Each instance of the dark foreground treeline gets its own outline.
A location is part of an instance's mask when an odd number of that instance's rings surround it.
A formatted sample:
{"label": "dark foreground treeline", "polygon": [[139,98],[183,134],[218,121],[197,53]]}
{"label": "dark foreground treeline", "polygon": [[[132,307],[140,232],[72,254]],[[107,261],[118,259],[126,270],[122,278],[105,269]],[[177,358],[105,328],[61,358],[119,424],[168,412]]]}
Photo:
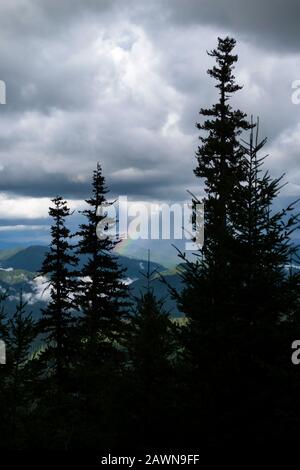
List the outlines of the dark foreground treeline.
{"label": "dark foreground treeline", "polygon": [[[7,346],[7,364],[0,367],[0,444],[2,448],[28,449],[105,450],[196,449],[274,443],[296,442],[300,421],[300,371],[291,361],[291,343],[300,337],[299,324],[300,283],[297,271],[287,267],[297,263],[296,251],[289,238],[298,226],[298,217],[291,207],[276,213],[272,208],[281,186],[281,179],[273,180],[264,169],[260,151],[266,141],[259,141],[258,126],[248,122],[246,115],[230,106],[228,99],[241,88],[234,81],[233,70],[237,57],[231,54],[236,42],[232,39],[219,40],[217,49],[210,53],[217,63],[208,73],[215,79],[219,97],[217,103],[209,109],[201,109],[203,123],[196,126],[201,130],[195,173],[205,183],[205,244],[191,262],[182,255],[184,288],[182,292],[171,291],[186,319],[180,325],[171,320],[151,288],[151,272],[139,299],[133,299],[123,280],[125,275],[112,252],[115,242],[106,237],[96,237],[96,224],[105,221],[105,213],[97,213],[97,208],[106,201],[105,183],[99,164],[93,176],[92,194],[83,213],[85,220],[76,234],[70,234],[66,222],[71,213],[65,201],[56,196],[50,209],[52,242],[41,271],[50,281],[51,298],[38,323],[33,322],[21,298],[16,312],[9,320],[5,315],[5,294],[3,298],[0,325],[1,336]],[[30,353],[33,341],[38,337],[43,339],[44,346],[35,354]],[[86,263],[79,273],[77,266],[78,257],[84,255]]]}

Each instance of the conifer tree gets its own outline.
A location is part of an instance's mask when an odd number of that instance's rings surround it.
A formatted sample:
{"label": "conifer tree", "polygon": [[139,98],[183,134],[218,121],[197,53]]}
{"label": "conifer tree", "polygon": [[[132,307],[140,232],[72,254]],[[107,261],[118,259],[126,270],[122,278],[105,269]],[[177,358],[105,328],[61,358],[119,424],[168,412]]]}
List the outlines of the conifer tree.
{"label": "conifer tree", "polygon": [[129,361],[135,374],[142,383],[148,385],[162,378],[170,367],[170,359],[174,351],[174,337],[175,327],[164,308],[164,301],[157,298],[150,284],[154,273],[150,273],[150,261],[148,258],[148,269],[146,275],[147,285],[144,292],[137,298],[133,313],[130,317],[130,325],[128,329],[127,342],[126,344],[129,356]]}
{"label": "conifer tree", "polygon": [[43,354],[43,358],[47,361],[49,367],[53,369],[53,373],[57,386],[60,387],[65,380],[72,356],[72,335],[74,324],[74,311],[76,308],[74,298],[77,286],[74,269],[77,263],[77,258],[74,254],[72,245],[70,243],[70,231],[66,224],[66,220],[71,214],[66,202],[62,197],[58,196],[52,200],[53,205],[49,210],[49,214],[53,220],[53,224],[51,228],[51,242],[50,249],[46,254],[40,273],[47,278],[47,283],[50,290],[50,301],[46,308],[42,310],[42,317],[39,323],[40,332],[46,335],[45,339],[47,347]]}
{"label": "conifer tree", "polygon": [[[266,156],[261,154],[267,139],[259,140],[259,119],[255,127],[251,129],[249,142],[244,141],[246,183],[239,186],[234,197],[235,211],[232,218],[236,233],[235,244],[235,283],[236,289],[234,306],[235,326],[235,342],[237,346],[237,360],[239,366],[237,386],[242,382],[248,383],[244,394],[249,408],[244,410],[244,417],[248,413],[247,421],[250,428],[257,429],[263,422],[265,439],[272,435],[281,435],[280,439],[290,438],[290,421],[293,415],[289,404],[290,394],[287,384],[287,376],[297,385],[298,379],[292,370],[285,370],[289,360],[288,346],[299,330],[297,310],[298,310],[300,281],[299,271],[293,269],[293,264],[298,264],[297,247],[292,239],[294,233],[299,227],[299,214],[295,211],[296,201],[281,209],[276,209],[276,201],[283,186],[283,176],[274,179],[264,167]],[[274,411],[274,402],[277,408],[277,417]]]}
{"label": "conifer tree", "polygon": [[87,221],[80,225],[78,246],[78,253],[83,260],[83,266],[80,272],[81,280],[78,291],[77,300],[81,310],[81,330],[85,338],[86,344],[93,349],[95,354],[101,350],[100,357],[104,359],[106,353],[111,354],[114,344],[118,339],[124,328],[124,318],[128,305],[128,289],[123,281],[125,270],[118,265],[117,257],[113,253],[117,240],[108,236],[108,230],[111,226],[111,222],[107,216],[105,209],[109,204],[106,199],[107,189],[99,162],[93,174],[92,187],[92,196],[86,200],[88,208],[82,212]]}
{"label": "conifer tree", "polygon": [[81,262],[80,270],[78,276],[80,280],[76,294],[76,302],[80,312],[77,331],[79,344],[76,371],[78,382],[78,414],[80,434],[80,439],[84,438],[85,446],[93,446],[104,445],[110,433],[116,433],[114,426],[116,415],[116,402],[120,404],[121,373],[124,355],[120,345],[126,328],[126,319],[128,312],[128,289],[123,280],[126,271],[119,266],[117,256],[112,252],[118,240],[109,235],[109,230],[114,222],[107,216],[106,207],[110,204],[106,198],[107,190],[101,167],[98,163],[92,179],[92,194],[86,201],[87,207],[82,213],[86,221],[80,225],[77,235],[77,252]]}
{"label": "conifer tree", "polygon": [[231,225],[230,215],[234,190],[244,177],[242,164],[244,153],[238,139],[240,133],[250,127],[246,119],[246,115],[239,110],[233,110],[229,102],[233,94],[243,88],[235,83],[235,78],[233,74],[234,65],[237,61],[238,57],[232,53],[236,43],[234,39],[227,37],[223,39],[218,38],[218,47],[208,54],[216,60],[216,65],[207,73],[218,82],[215,86],[219,92],[219,101],[209,109],[201,109],[200,113],[205,119],[204,124],[198,123],[196,128],[208,134],[200,136],[201,145],[196,154],[198,164],[194,172],[196,176],[204,179],[206,196],[205,201],[205,241],[204,252],[207,261],[210,265],[210,269],[215,268],[217,272],[222,274],[228,264],[230,251]]}
{"label": "conifer tree", "polygon": [[[273,179],[261,168],[265,158],[259,158],[259,152],[265,144],[265,140],[259,141],[252,122],[248,124],[246,117],[241,111],[232,111],[228,101],[229,97],[240,88],[234,81],[233,66],[238,57],[231,54],[236,41],[228,38],[219,41],[218,48],[211,53],[218,63],[209,73],[216,80],[220,95],[220,102],[208,110],[201,110],[201,114],[209,118],[198,129],[207,131],[209,135],[200,138],[202,144],[197,151],[198,165],[194,174],[204,179],[206,195],[205,200],[205,240],[203,249],[196,255],[196,259],[189,260],[182,254],[185,264],[182,274],[184,288],[181,294],[173,291],[173,295],[178,297],[180,309],[185,312],[188,320],[182,336],[186,354],[192,373],[189,384],[191,400],[190,419],[196,417],[196,423],[203,422],[203,438],[224,442],[225,437],[236,439],[240,437],[236,431],[247,422],[247,432],[254,433],[263,424],[265,437],[275,429],[280,433],[280,419],[272,419],[273,407],[276,402],[282,416],[289,416],[282,364],[283,357],[288,361],[287,352],[283,349],[288,344],[285,332],[284,321],[297,303],[298,276],[288,276],[285,268],[295,254],[290,238],[298,223],[298,216],[293,214],[294,204],[281,211],[275,211],[272,206],[281,188],[281,178]],[[241,132],[251,130],[249,145],[242,143]],[[209,428],[212,422],[217,424],[214,429]]]}
{"label": "conifer tree", "polygon": [[242,88],[235,81],[233,70],[238,57],[232,53],[236,43],[234,39],[227,37],[223,39],[218,38],[218,47],[208,54],[216,60],[216,65],[208,71],[209,76],[217,81],[216,87],[219,93],[219,101],[209,109],[201,109],[200,113],[205,119],[203,124],[198,123],[197,128],[205,133],[200,136],[201,145],[196,154],[197,166],[194,171],[196,176],[204,180],[204,188],[206,195],[202,201],[193,200],[194,203],[205,202],[204,245],[193,261],[187,261],[184,254],[180,255],[185,262],[185,269],[181,272],[185,287],[179,299],[179,306],[189,319],[189,324],[195,333],[188,336],[189,341],[195,339],[197,348],[200,332],[212,328],[219,327],[222,322],[226,324],[232,320],[234,282],[233,278],[235,257],[234,248],[234,239],[235,235],[232,218],[234,211],[234,199],[237,189],[246,180],[244,161],[244,150],[239,141],[240,134],[251,127],[247,120],[246,115],[239,110],[232,109],[229,101],[235,93]]}
{"label": "conifer tree", "polygon": [[236,307],[237,313],[236,318],[253,323],[261,323],[276,324],[288,311],[292,306],[293,291],[298,283],[298,276],[295,272],[288,277],[287,268],[293,261],[297,255],[297,249],[291,240],[292,233],[299,227],[298,214],[294,212],[296,200],[285,208],[277,211],[273,209],[274,204],[282,186],[283,175],[278,178],[272,178],[267,170],[263,166],[267,157],[258,155],[266,143],[266,139],[259,141],[259,120],[257,120],[256,129],[251,129],[249,142],[244,142],[246,183],[238,185],[234,198],[233,224],[236,232],[235,251],[236,263],[235,267],[237,291]]}
{"label": "conifer tree", "polygon": [[145,448],[154,442],[159,442],[161,437],[167,442],[166,433],[170,434],[172,427],[172,416],[174,416],[174,382],[175,360],[177,344],[176,340],[178,332],[177,326],[170,318],[164,307],[164,301],[157,298],[151,285],[151,281],[155,272],[150,273],[150,257],[148,257],[148,267],[146,275],[142,273],[146,278],[147,284],[144,291],[136,299],[136,303],[130,316],[125,345],[128,356],[128,371],[131,381],[134,409],[132,414],[136,418],[131,427],[137,431],[135,438],[136,442],[142,441]]}
{"label": "conifer tree", "polygon": [[32,356],[33,343],[37,335],[36,324],[33,319],[31,313],[27,313],[27,304],[23,299],[22,290],[14,313],[9,319],[7,323],[8,330],[7,345],[7,377],[5,387],[7,409],[9,412],[9,438],[13,447],[22,447],[26,441],[26,434],[30,416],[30,411],[34,398],[34,383],[37,378],[36,373],[36,369],[33,364],[34,360]]}
{"label": "conifer tree", "polygon": [[[197,166],[194,171],[195,175],[204,181],[205,198],[200,201],[193,196],[193,203],[204,203],[205,209],[204,232],[204,245],[193,259],[187,259],[183,252],[179,255],[184,261],[181,274],[184,287],[181,293],[173,291],[180,310],[185,313],[187,321],[182,330],[182,340],[188,373],[186,386],[188,387],[190,399],[185,410],[191,432],[191,444],[196,437],[192,430],[194,424],[204,439],[217,439],[217,433],[224,434],[225,430],[221,428],[221,416],[226,414],[234,420],[234,411],[239,402],[235,394],[238,388],[234,385],[239,372],[238,350],[234,338],[240,334],[235,331],[236,282],[235,229],[233,224],[234,204],[237,188],[246,182],[245,151],[239,140],[242,133],[251,128],[243,112],[232,108],[230,100],[241,88],[235,81],[233,70],[238,57],[232,53],[236,43],[233,38],[218,39],[218,47],[208,54],[216,60],[216,65],[207,72],[217,82],[215,86],[219,93],[219,101],[208,109],[201,109],[200,114],[205,121],[196,125],[201,132],[200,139],[201,143],[196,154]],[[210,423],[214,423],[217,418],[219,424],[217,432],[210,429]],[[201,421],[202,427],[198,428]]]}

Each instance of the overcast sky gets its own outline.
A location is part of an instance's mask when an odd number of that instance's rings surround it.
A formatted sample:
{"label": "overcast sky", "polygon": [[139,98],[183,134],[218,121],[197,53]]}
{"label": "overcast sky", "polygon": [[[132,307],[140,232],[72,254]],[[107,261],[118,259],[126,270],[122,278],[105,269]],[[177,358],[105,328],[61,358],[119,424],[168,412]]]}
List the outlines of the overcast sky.
{"label": "overcast sky", "polygon": [[[99,160],[113,195],[125,195],[134,200],[181,201],[187,198],[186,188],[199,193],[201,184],[193,175],[198,134],[195,125],[200,107],[208,106],[216,100],[216,91],[206,71],[213,63],[205,52],[215,47],[218,36],[230,35],[236,37],[239,60],[236,71],[237,81],[245,86],[235,99],[235,105],[249,114],[260,115],[262,137],[268,136],[268,165],[274,175],[285,172],[290,185],[284,189],[282,200],[286,197],[300,197],[300,106],[292,103],[292,82],[300,78],[299,30],[300,4],[298,0],[146,0],[0,0],[0,79],[5,81],[7,88],[7,105],[0,105],[0,195],[1,239],[18,231],[23,242],[43,239],[43,223],[46,227],[49,198],[59,193],[71,200],[72,207],[80,207],[87,196],[90,174]],[[10,227],[16,224],[18,228],[12,232]]]}

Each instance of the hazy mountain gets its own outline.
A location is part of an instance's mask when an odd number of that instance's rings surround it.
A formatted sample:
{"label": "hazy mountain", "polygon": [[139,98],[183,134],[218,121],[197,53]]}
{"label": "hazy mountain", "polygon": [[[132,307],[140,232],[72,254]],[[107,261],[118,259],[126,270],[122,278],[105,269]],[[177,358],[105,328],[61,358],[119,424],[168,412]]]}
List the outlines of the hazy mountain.
{"label": "hazy mountain", "polygon": [[[41,267],[45,254],[48,249],[46,246],[38,245],[25,248],[20,248],[5,250],[0,250],[0,288],[9,292],[8,310],[12,310],[14,307],[20,292],[22,290],[24,297],[35,316],[39,316],[41,308],[48,299],[49,292],[47,288],[46,280],[37,275]],[[162,274],[175,289],[181,289],[181,284],[177,269],[175,268],[169,270],[161,264],[154,262],[150,262],[150,271],[155,273],[153,282],[151,284],[155,290],[159,298],[165,299],[165,307],[174,317],[179,315],[175,302],[171,300],[169,294],[167,286],[161,282],[161,276]],[[144,290],[146,282],[143,275],[147,273],[147,260],[132,258],[118,254],[120,264],[126,268],[126,282],[131,286],[131,295],[134,297]],[[84,258],[81,258],[79,265],[84,264]]]}
{"label": "hazy mountain", "polygon": [[[43,259],[48,247],[36,245],[38,246],[31,246],[27,248],[19,250],[10,256],[6,256],[5,259],[2,259],[1,264],[2,268],[9,268],[26,270],[32,272],[38,272],[41,267]],[[0,261],[1,259],[1,251],[0,253]]]}

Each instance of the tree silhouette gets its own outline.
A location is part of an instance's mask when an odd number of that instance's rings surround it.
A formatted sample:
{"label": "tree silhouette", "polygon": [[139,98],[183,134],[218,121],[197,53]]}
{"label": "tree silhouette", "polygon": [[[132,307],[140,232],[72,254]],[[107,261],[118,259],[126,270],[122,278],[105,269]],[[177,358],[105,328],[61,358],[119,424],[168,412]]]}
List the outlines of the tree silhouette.
{"label": "tree silhouette", "polygon": [[79,394],[78,408],[80,412],[78,416],[80,422],[78,427],[81,441],[83,435],[85,444],[89,447],[103,445],[111,434],[117,433],[114,424],[116,418],[116,402],[121,403],[120,393],[121,387],[120,379],[124,356],[120,344],[126,328],[126,319],[129,304],[128,289],[123,280],[126,271],[119,266],[117,256],[112,252],[118,240],[107,235],[112,223],[105,210],[109,204],[106,198],[107,189],[99,162],[92,178],[92,196],[86,200],[88,208],[81,213],[87,221],[79,226],[77,250],[83,264],[79,274],[80,280],[76,295],[76,301],[80,310],[80,316],[78,325],[79,353],[77,357],[77,374]]}
{"label": "tree silhouette", "polygon": [[182,262],[177,268],[183,282],[182,292],[168,286],[184,316],[180,321],[173,320],[154,290],[152,281],[157,279],[156,271],[150,272],[150,251],[144,289],[134,298],[124,280],[125,273],[113,251],[119,238],[110,231],[115,221],[109,217],[106,183],[99,162],[93,174],[91,195],[83,212],[84,221],[73,236],[67,225],[71,212],[65,200],[57,195],[48,213],[52,219],[51,242],[40,272],[50,290],[50,299],[37,323],[28,312],[22,291],[14,312],[8,311],[4,302],[12,299],[8,292],[0,291],[0,339],[5,341],[7,365],[0,364],[0,447],[7,449],[96,450],[104,455],[126,449],[124,455],[138,455],[128,450],[147,452],[156,449],[193,450],[239,449],[242,444],[280,444],[297,442],[300,409],[299,402],[300,378],[290,359],[292,343],[300,332],[300,279],[297,248],[291,239],[299,225],[299,216],[294,210],[296,202],[281,210],[276,210],[276,199],[282,187],[282,178],[273,178],[264,170],[265,156],[260,156],[267,139],[259,139],[259,121],[249,123],[244,112],[232,108],[230,101],[241,88],[235,81],[233,71],[238,57],[234,55],[235,39],[218,39],[218,47],[208,54],[217,62],[207,73],[215,80],[219,97],[216,104],[199,112],[205,121],[196,125],[201,132],[195,175],[204,181],[205,196],[202,202],[192,194],[194,204],[205,202],[205,245],[190,258],[179,251]]}
{"label": "tree silhouette", "polygon": [[236,261],[235,271],[236,275],[237,295],[241,300],[236,302],[237,318],[252,322],[273,324],[278,322],[281,316],[287,315],[289,310],[292,306],[292,295],[297,283],[298,272],[287,278],[287,266],[297,257],[297,247],[291,242],[291,237],[299,225],[299,218],[295,210],[296,200],[287,207],[278,211],[273,210],[274,203],[281,189],[283,176],[274,179],[263,167],[266,157],[258,155],[266,143],[266,139],[259,141],[259,120],[257,120],[256,129],[251,129],[249,142],[244,141],[246,178],[246,184],[240,183],[236,190],[234,198],[234,213],[232,217],[233,223],[236,233],[235,251]]}
{"label": "tree silhouette", "polygon": [[34,382],[37,378],[32,365],[32,358],[31,358],[33,343],[37,334],[36,325],[31,314],[26,312],[27,304],[23,299],[23,294],[21,290],[19,301],[16,306],[16,310],[8,321],[9,335],[7,345],[7,367],[8,371],[6,384],[7,402],[10,415],[9,419],[10,423],[9,429],[9,433],[12,446],[22,447],[26,438],[26,433],[28,426],[28,417],[29,411],[34,395]]}
{"label": "tree silhouette", "polygon": [[201,201],[194,200],[194,202],[205,202],[205,221],[204,225],[205,235],[204,246],[193,261],[186,260],[184,254],[180,254],[185,262],[185,268],[181,274],[185,287],[178,299],[180,308],[186,315],[189,320],[186,338],[189,344],[188,348],[192,354],[197,355],[200,345],[199,336],[208,332],[210,328],[219,328],[223,324],[232,322],[234,305],[234,290],[233,269],[235,257],[234,246],[235,233],[231,216],[235,213],[234,200],[237,189],[246,179],[244,160],[245,151],[239,141],[241,132],[251,128],[244,113],[239,110],[233,110],[229,102],[231,96],[242,88],[235,83],[233,72],[234,65],[237,61],[237,56],[232,53],[235,46],[235,40],[228,37],[224,39],[218,39],[218,47],[208,54],[216,60],[216,64],[212,69],[208,70],[208,74],[217,81],[216,87],[219,92],[219,101],[209,109],[201,109],[200,113],[205,119],[203,124],[197,124],[198,129],[206,133],[200,136],[201,145],[196,154],[197,159],[196,176],[204,179],[206,197]]}
{"label": "tree silhouette", "polygon": [[[182,294],[172,291],[188,321],[182,332],[186,360],[190,368],[190,407],[187,411],[191,427],[198,428],[202,422],[200,432],[205,442],[212,441],[214,446],[228,441],[243,439],[238,430],[243,429],[244,439],[261,439],[255,432],[259,427],[265,439],[277,433],[281,435],[281,425],[288,436],[287,419],[276,417],[276,405],[283,416],[290,416],[282,366],[284,358],[288,362],[286,326],[284,322],[293,308],[299,287],[298,276],[287,276],[285,269],[294,253],[290,238],[298,223],[298,216],[293,213],[294,205],[277,212],[273,210],[273,203],[281,188],[281,178],[273,179],[261,170],[264,160],[258,154],[265,144],[265,140],[259,141],[252,122],[248,124],[246,117],[241,111],[232,111],[228,101],[230,96],[241,88],[235,84],[232,69],[238,57],[231,54],[236,42],[232,38],[219,39],[218,48],[209,54],[216,59],[217,64],[208,74],[216,79],[220,97],[219,102],[209,110],[202,109],[200,113],[208,118],[199,129],[208,133],[200,139],[202,143],[197,152],[198,165],[195,171],[196,176],[204,178],[205,190],[205,240],[203,248],[192,261],[187,259],[183,253],[179,255],[185,261],[181,276],[185,285]],[[242,141],[241,133],[250,129],[250,143]],[[214,428],[210,423],[218,423]]]}
{"label": "tree silhouette", "polygon": [[81,280],[77,290],[77,301],[82,311],[81,324],[81,330],[85,338],[85,344],[94,348],[93,354],[101,349],[102,361],[106,353],[110,354],[114,344],[124,327],[123,321],[128,305],[128,290],[123,280],[125,270],[119,267],[117,258],[112,252],[118,240],[109,238],[108,231],[111,223],[107,216],[105,209],[109,204],[106,198],[107,189],[105,185],[105,180],[99,162],[93,174],[92,187],[92,195],[86,202],[89,208],[82,212],[86,219],[86,223],[80,225],[80,229],[77,234],[79,238],[78,245],[78,254],[84,259],[84,264],[80,272]]}
{"label": "tree silhouette", "polygon": [[174,371],[175,361],[178,345],[176,341],[178,332],[176,324],[172,322],[164,307],[164,301],[157,298],[151,286],[151,282],[156,271],[150,272],[150,253],[149,251],[147,273],[142,275],[147,279],[145,289],[136,300],[129,322],[125,344],[128,356],[127,368],[131,381],[133,400],[132,416],[136,417],[131,427],[135,430],[135,442],[147,449],[151,445],[159,441],[158,435],[164,436],[164,443],[167,442],[166,434],[172,429],[170,425],[172,421],[174,385]]}
{"label": "tree silhouette", "polygon": [[74,318],[73,314],[76,307],[74,296],[77,289],[77,281],[74,275],[74,268],[77,263],[77,258],[74,254],[72,245],[70,243],[70,231],[65,224],[66,220],[71,214],[66,202],[59,195],[52,200],[53,205],[49,210],[49,214],[53,220],[53,224],[51,228],[51,235],[52,239],[50,248],[45,257],[40,274],[47,277],[47,284],[50,288],[50,301],[45,309],[42,310],[42,317],[39,323],[40,332],[45,335],[46,348],[42,355],[42,359],[46,361],[48,365],[53,371],[53,377],[59,389],[65,381],[72,357],[72,331],[74,324]]}

